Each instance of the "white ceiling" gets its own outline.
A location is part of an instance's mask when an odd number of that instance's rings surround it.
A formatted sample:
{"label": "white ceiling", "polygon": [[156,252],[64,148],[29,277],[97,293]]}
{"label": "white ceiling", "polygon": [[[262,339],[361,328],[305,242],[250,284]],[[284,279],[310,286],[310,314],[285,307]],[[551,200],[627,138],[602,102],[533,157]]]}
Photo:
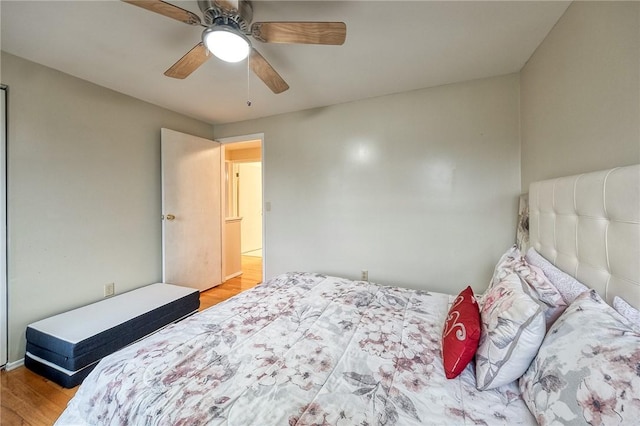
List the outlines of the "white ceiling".
{"label": "white ceiling", "polygon": [[[184,81],[164,77],[163,72],[200,40],[202,30],[119,1],[19,1],[1,0],[0,5],[2,50],[126,94],[211,123],[225,123],[352,101],[376,96],[515,72],[520,70],[568,6],[569,2],[543,1],[466,1],[254,1],[254,21],[344,21],[347,26],[347,38],[343,46],[253,44],[291,86],[288,91],[275,96],[253,73],[247,82],[247,63],[228,64],[213,57]],[[196,1],[175,1],[170,2],[201,15]],[[248,82],[252,107],[246,104]]]}

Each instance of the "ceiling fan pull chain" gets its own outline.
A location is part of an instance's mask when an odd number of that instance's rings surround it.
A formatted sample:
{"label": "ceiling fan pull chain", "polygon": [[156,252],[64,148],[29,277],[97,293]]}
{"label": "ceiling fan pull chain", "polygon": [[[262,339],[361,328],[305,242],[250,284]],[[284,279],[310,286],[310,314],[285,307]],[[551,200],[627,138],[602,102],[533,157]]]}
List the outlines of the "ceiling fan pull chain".
{"label": "ceiling fan pull chain", "polygon": [[250,99],[250,59],[251,55],[248,55],[247,58],[247,105],[249,108],[252,104],[252,103]]}

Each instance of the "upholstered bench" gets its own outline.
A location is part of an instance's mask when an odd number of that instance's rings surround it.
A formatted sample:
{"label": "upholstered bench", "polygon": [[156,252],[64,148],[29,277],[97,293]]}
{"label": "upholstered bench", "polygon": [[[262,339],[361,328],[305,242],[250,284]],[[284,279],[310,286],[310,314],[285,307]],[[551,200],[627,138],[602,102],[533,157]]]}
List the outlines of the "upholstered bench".
{"label": "upholstered bench", "polygon": [[26,344],[25,366],[31,370],[67,388],[76,386],[87,376],[101,358],[197,311],[199,307],[199,292],[195,289],[167,284],[152,284],[73,310],[38,321],[29,325],[26,331]]}

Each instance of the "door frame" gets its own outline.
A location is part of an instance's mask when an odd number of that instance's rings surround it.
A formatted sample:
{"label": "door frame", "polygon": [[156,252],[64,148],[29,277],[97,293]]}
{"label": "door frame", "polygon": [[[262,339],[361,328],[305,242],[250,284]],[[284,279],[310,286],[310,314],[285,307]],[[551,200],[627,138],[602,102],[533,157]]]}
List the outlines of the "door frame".
{"label": "door frame", "polygon": [[[264,282],[266,278],[267,250],[266,223],[266,214],[268,210],[264,208],[265,204],[265,170],[266,166],[265,161],[265,142],[264,133],[256,133],[252,134],[221,138],[215,138],[214,141],[221,143],[223,148],[227,144],[260,140],[261,144],[261,158],[260,158],[262,166],[261,174],[262,186],[261,190],[262,194],[263,211],[262,220],[262,281]],[[222,185],[223,191],[222,200],[227,200],[226,185]],[[222,228],[222,240],[224,245],[224,225]],[[224,246],[222,251],[224,257],[225,247]],[[224,263],[224,258],[223,256],[223,265]]]}
{"label": "door frame", "polygon": [[8,363],[8,354],[9,350],[8,343],[8,297],[7,252],[7,149],[8,127],[8,86],[0,83],[0,94],[1,98],[0,117],[0,155],[0,368],[4,366]]}

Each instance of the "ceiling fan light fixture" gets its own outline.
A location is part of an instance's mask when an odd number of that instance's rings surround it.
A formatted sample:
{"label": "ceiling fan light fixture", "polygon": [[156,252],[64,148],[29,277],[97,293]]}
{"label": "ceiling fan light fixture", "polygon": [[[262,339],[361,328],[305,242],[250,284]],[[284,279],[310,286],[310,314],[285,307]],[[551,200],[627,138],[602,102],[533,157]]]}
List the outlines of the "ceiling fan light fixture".
{"label": "ceiling fan light fixture", "polygon": [[238,62],[243,60],[248,56],[250,48],[250,42],[246,36],[229,26],[221,25],[207,28],[203,33],[203,42],[207,49],[214,55],[220,59],[227,62]]}

